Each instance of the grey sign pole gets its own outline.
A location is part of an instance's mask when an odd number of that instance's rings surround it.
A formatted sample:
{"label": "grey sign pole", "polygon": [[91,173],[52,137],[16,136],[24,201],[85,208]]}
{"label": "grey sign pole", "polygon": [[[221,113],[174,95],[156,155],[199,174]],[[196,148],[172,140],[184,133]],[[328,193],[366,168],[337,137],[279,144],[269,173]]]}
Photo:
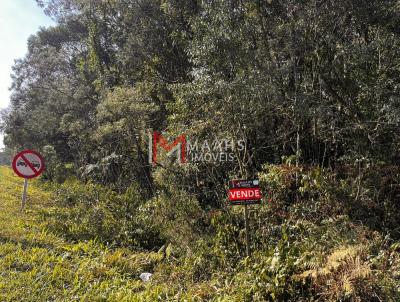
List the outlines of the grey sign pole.
{"label": "grey sign pole", "polygon": [[246,204],[244,205],[244,209],[245,227],[246,245],[246,254],[249,258],[250,254],[250,238],[249,229],[248,212],[248,205]]}
{"label": "grey sign pole", "polygon": [[26,179],[24,179],[24,186],[22,198],[21,211],[23,211],[25,207],[27,195],[28,180]]}

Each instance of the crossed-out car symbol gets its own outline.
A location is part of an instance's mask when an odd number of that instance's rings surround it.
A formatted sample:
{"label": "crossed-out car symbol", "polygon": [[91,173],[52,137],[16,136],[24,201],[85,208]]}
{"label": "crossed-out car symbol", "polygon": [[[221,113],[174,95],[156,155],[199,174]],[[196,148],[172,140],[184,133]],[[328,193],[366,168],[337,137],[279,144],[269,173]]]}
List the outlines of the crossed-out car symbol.
{"label": "crossed-out car symbol", "polygon": [[[32,166],[36,168],[40,168],[40,163],[36,161],[32,160],[31,162]],[[26,162],[24,161],[18,161],[17,164],[17,166],[22,166],[26,167],[28,166]]]}

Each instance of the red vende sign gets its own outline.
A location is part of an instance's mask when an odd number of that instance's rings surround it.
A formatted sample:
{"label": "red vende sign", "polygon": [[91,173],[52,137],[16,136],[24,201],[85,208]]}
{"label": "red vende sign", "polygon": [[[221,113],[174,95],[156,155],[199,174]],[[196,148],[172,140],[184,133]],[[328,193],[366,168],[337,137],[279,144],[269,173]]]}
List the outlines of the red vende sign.
{"label": "red vende sign", "polygon": [[236,188],[234,189],[230,189],[229,192],[229,199],[230,201],[247,200],[260,200],[262,197],[259,188]]}
{"label": "red vende sign", "polygon": [[233,180],[229,181],[229,185],[228,198],[231,205],[239,205],[256,204],[260,203],[263,196],[260,191],[258,179],[249,179],[245,180]]}

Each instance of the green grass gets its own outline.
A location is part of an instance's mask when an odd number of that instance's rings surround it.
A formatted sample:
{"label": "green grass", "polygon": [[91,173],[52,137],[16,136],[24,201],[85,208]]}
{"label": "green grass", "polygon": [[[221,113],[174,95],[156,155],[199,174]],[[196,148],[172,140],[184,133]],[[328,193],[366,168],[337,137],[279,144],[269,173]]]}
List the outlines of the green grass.
{"label": "green grass", "polygon": [[[25,211],[21,212],[21,198],[23,186],[23,179],[14,176],[12,170],[0,165],[0,301],[145,301],[203,301],[202,297],[208,297],[213,290],[211,284],[201,283],[190,285],[190,290],[181,284],[178,276],[184,272],[171,272],[173,265],[166,260],[164,252],[140,252],[122,248],[109,248],[94,240],[70,242],[46,229],[46,221],[43,221],[43,213],[52,211],[56,206],[52,199],[52,194],[40,188],[35,180],[29,180],[27,204]],[[155,280],[145,283],[139,279],[140,273],[147,271],[154,272]],[[169,284],[171,280],[176,283]]]}
{"label": "green grass", "polygon": [[25,213],[20,211],[20,204],[23,180],[14,176],[11,170],[0,166],[0,301],[140,301],[144,300],[136,292],[145,290],[145,286],[138,276],[143,268],[152,258],[158,258],[156,253],[134,254],[124,250],[109,250],[105,247],[93,241],[70,243],[46,231],[40,221],[38,213],[42,210],[52,206],[51,194],[44,192],[35,186],[35,181],[29,181],[27,205]]}
{"label": "green grass", "polygon": [[[0,167],[0,301],[204,301],[391,301],[400,301],[400,244],[349,220],[346,216],[331,217],[318,224],[311,221],[302,220],[273,223],[268,208],[258,208],[259,215],[267,215],[271,228],[264,229],[268,234],[253,253],[252,257],[239,257],[234,248],[238,235],[228,218],[233,214],[215,214],[213,219],[216,230],[211,236],[204,236],[192,244],[192,250],[187,253],[175,253],[173,244],[157,252],[146,252],[123,248],[111,248],[95,240],[68,239],[63,232],[50,231],[48,218],[53,211],[78,211],[79,207],[59,207],[50,191],[45,190],[35,180],[29,181],[27,206],[25,212],[20,210],[23,179],[16,177],[8,167]],[[72,228],[79,226],[79,221],[70,224],[68,219],[80,219],[73,215],[59,215],[60,223]],[[151,282],[144,283],[139,278],[140,272],[154,272]]]}

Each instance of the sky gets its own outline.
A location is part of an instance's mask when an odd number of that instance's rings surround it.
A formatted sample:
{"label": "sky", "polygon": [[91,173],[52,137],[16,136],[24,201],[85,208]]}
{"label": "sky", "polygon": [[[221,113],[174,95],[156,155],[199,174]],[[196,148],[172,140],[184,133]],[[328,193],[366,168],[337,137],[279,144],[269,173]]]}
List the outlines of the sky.
{"label": "sky", "polygon": [[[11,80],[10,75],[12,71],[11,69],[15,59],[23,57],[27,51],[27,39],[33,34],[42,26],[49,26],[55,24],[49,17],[45,15],[42,9],[38,7],[35,0],[0,0],[0,40],[1,44],[0,51],[0,109],[6,108],[9,103]],[[0,132],[0,149],[3,148],[3,137]]]}

